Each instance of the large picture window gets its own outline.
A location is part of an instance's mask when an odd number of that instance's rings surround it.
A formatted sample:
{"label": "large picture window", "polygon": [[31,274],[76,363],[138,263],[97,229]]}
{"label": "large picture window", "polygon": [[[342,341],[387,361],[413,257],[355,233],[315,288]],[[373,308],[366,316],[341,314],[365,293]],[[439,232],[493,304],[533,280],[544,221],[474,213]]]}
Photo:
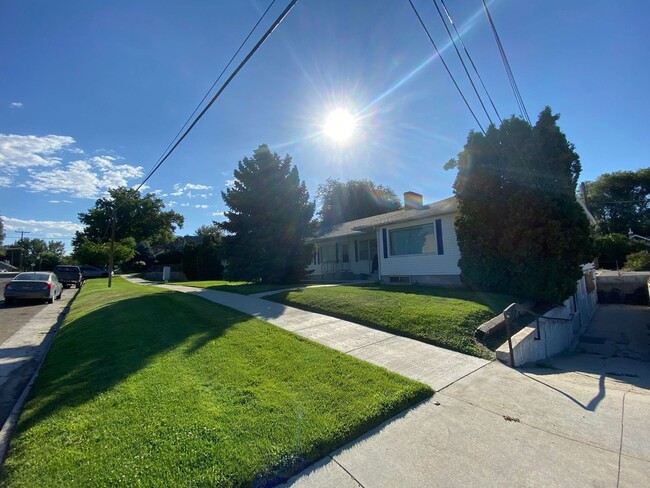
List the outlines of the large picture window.
{"label": "large picture window", "polygon": [[405,255],[412,255],[430,253],[435,252],[435,233],[433,224],[420,225],[421,226],[392,230],[389,232],[390,244],[390,253],[392,256]]}

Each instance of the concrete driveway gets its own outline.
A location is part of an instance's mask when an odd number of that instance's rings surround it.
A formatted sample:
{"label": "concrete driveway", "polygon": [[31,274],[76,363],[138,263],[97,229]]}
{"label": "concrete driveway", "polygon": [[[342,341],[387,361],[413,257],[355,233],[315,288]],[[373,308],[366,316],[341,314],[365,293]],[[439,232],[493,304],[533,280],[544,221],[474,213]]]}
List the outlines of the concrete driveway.
{"label": "concrete driveway", "polygon": [[[497,362],[492,362],[438,391],[433,398],[404,413],[337,451],[289,481],[288,486],[297,487],[501,487],[505,486],[584,487],[646,487],[650,478],[650,362],[609,354],[575,353],[551,360],[535,368],[512,369]],[[625,317],[604,309],[607,320],[625,324]],[[600,337],[604,318],[595,322]],[[647,312],[632,310],[645,320]]]}

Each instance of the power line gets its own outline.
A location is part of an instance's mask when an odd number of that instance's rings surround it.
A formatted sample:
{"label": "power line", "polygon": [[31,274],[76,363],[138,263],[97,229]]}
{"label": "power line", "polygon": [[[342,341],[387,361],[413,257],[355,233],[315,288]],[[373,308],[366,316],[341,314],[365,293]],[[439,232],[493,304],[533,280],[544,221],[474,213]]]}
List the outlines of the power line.
{"label": "power line", "polygon": [[484,82],[460,34],[446,5],[444,1],[445,0],[441,0],[442,6],[449,20],[449,22],[452,26],[461,45],[480,82],[482,87],[485,92],[496,115],[500,123],[504,123],[502,119],[491,96],[490,95]]}
{"label": "power line", "polygon": [[282,12],[246,56],[233,72],[226,80],[210,101],[194,120],[181,136],[167,152],[165,156],[158,162],[149,174],[135,190],[139,190],[153,175],[168,158],[191,131],[195,127],[198,122],[214,103],[230,83],[244,66],[252,57],[259,48],[268,38],[277,27],[284,19],[289,12],[299,0],[292,0]]}
{"label": "power line", "polygon": [[482,99],[470,74],[465,63],[461,54],[458,48],[455,40],[448,27],[441,10],[436,0],[432,0],[433,3],[449,37],[466,74],[469,81],[480,103],[483,110],[491,124],[493,124],[492,118],[491,118],[489,113],[484,104]]}
{"label": "power line", "polygon": [[[240,52],[264,18],[273,5],[275,4],[276,0],[272,0],[269,5],[237,49],[203,97],[196,107],[167,146],[157,161],[157,164],[159,162],[191,120],[206,99]],[[136,189],[139,190],[142,184]]]}
{"label": "power line", "polygon": [[519,90],[517,85],[508,60],[493,20],[488,8],[486,1],[482,0],[483,7],[495,38],[505,69],[522,116],[528,123],[532,125]]}
{"label": "power line", "polygon": [[433,46],[438,56],[460,95],[484,136],[488,136],[477,117],[464,94],[455,79],[436,44],[435,43],[428,29],[424,23],[417,9],[411,0],[408,0],[411,7],[425,32],[430,42]]}

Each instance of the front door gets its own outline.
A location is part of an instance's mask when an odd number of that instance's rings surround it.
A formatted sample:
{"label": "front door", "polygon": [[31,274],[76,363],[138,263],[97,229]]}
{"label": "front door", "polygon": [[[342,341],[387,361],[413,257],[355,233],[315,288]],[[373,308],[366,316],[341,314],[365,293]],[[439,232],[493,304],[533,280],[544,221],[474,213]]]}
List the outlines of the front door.
{"label": "front door", "polygon": [[377,240],[372,238],[369,242],[369,270],[370,274],[371,274],[378,270],[378,257]]}

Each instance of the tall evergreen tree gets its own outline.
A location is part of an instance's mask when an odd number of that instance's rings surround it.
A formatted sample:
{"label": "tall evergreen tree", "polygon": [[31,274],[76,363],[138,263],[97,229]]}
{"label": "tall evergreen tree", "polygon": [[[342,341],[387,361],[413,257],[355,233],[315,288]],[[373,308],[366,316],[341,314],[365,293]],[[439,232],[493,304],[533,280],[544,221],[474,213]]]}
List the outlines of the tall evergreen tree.
{"label": "tall evergreen tree", "polygon": [[4,239],[6,235],[4,229],[4,224],[2,219],[0,215],[0,246],[2,246],[4,242]]}
{"label": "tall evergreen tree", "polygon": [[310,222],[314,212],[314,204],[309,201],[309,195],[304,183],[300,181],[298,170],[291,163],[291,157],[287,155],[283,160],[265,145],[261,145],[254,152],[251,158],[245,157],[234,172],[235,180],[233,185],[221,194],[230,211],[225,213],[226,221],[219,224],[225,233],[223,240],[229,278],[266,283],[288,283],[295,282],[302,278],[307,264],[311,257],[311,251],[304,241],[309,236]]}
{"label": "tall evergreen tree", "polygon": [[576,186],[581,169],[579,157],[557,125],[558,115],[553,115],[550,108],[546,106],[533,127],[523,120],[515,117],[504,121],[500,127],[490,126],[486,134],[471,132],[463,151],[445,167],[458,167],[454,189],[459,205],[456,228],[461,257],[459,264],[463,281],[468,286],[488,291],[504,292],[537,300],[547,304],[558,304],[575,292],[577,280],[582,276],[581,265],[593,259],[593,248],[589,223],[575,196]]}
{"label": "tall evergreen tree", "polygon": [[323,184],[319,185],[317,195],[321,205],[318,215],[321,228],[328,229],[335,225],[345,222],[399,210],[402,206],[400,200],[391,188],[381,185],[376,185],[368,179],[350,180],[344,183],[336,179],[330,178]]}

